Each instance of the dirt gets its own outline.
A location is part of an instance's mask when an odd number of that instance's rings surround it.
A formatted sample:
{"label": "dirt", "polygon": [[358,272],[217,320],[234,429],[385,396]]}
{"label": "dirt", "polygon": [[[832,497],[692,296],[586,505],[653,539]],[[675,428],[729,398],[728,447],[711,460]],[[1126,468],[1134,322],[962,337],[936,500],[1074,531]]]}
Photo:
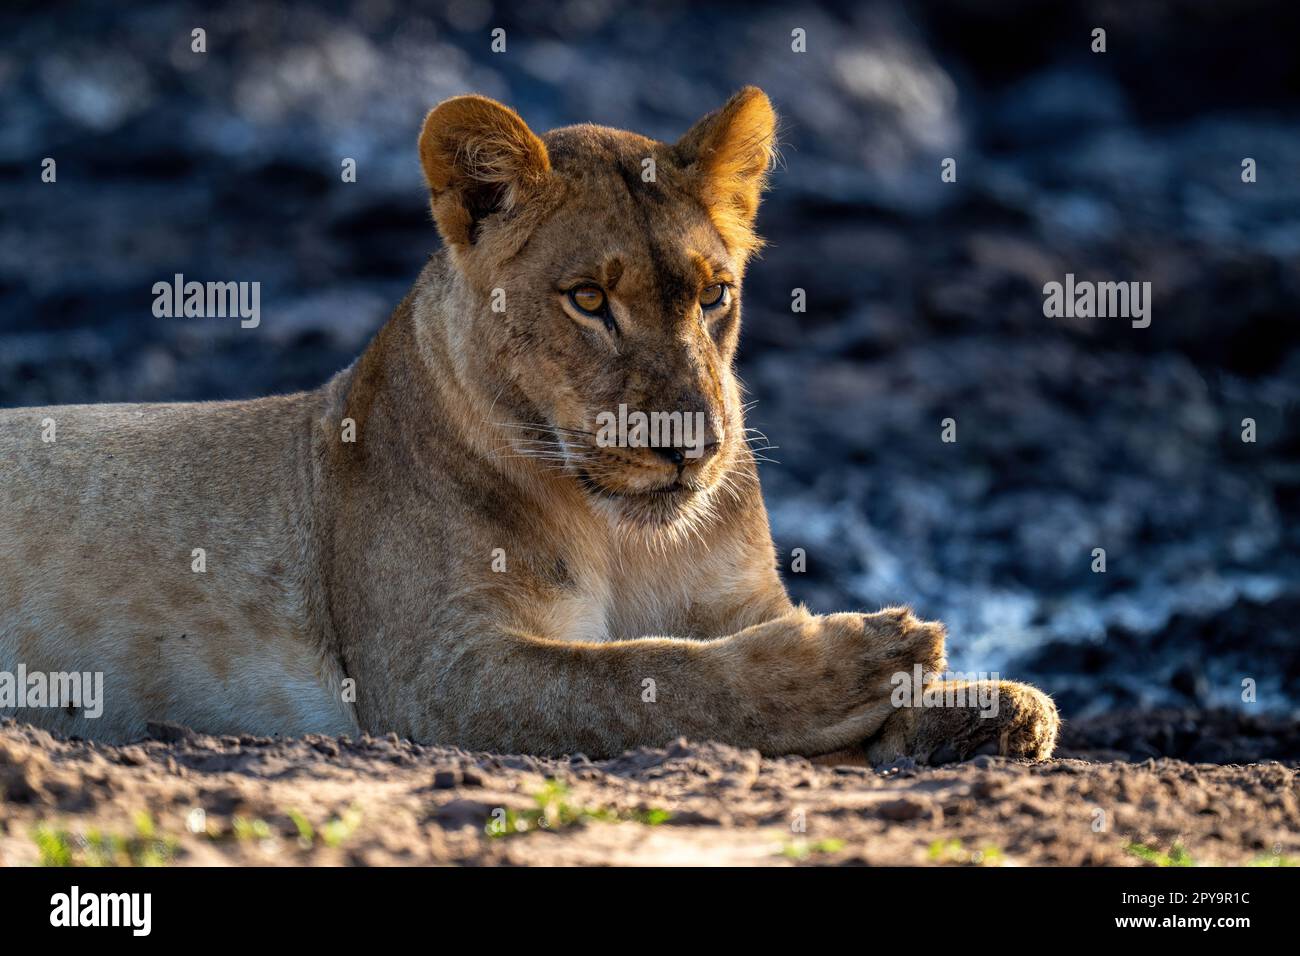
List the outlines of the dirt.
{"label": "dirt", "polygon": [[[663,749],[640,749],[609,760],[477,754],[396,739],[209,737],[174,727],[155,727],[156,738],[120,748],[60,738],[10,719],[0,724],[0,864],[336,865],[443,864],[610,865],[787,865],[838,864],[1053,865],[1288,864],[1300,859],[1300,798],[1296,759],[1240,765],[1193,763],[1165,757],[1134,762],[1098,742],[1117,742],[1116,726],[1132,729],[1139,717],[1114,715],[1067,728],[1059,758],[1035,765],[987,756],[951,766],[824,766],[800,757],[774,759],[716,743],[673,742]],[[1271,724],[1212,714],[1201,723],[1226,746],[1294,746],[1295,722]],[[1190,719],[1186,713],[1142,716],[1157,728]]]}

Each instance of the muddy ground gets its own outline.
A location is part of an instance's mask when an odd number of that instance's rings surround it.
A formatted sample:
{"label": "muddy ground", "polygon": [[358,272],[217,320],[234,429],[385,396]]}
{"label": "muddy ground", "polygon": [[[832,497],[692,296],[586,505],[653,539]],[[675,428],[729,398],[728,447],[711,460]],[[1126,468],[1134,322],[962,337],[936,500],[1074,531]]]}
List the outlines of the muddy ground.
{"label": "muddy ground", "polygon": [[[63,740],[10,720],[0,726],[0,864],[159,865],[400,865],[441,864],[612,865],[1292,865],[1300,860],[1300,798],[1295,724],[1166,711],[1127,720],[1083,721],[1067,730],[1059,758],[1035,765],[990,756],[941,767],[822,766],[802,758],[762,759],[757,753],[713,743],[678,742],[597,762],[580,755],[565,760],[469,753],[389,738],[280,740],[196,735],[179,728],[156,728],[157,739],[119,748]],[[1133,762],[1136,755],[1112,748],[1131,744],[1135,719],[1150,725],[1152,737],[1176,742],[1181,724],[1193,720],[1225,748],[1265,748],[1290,757],[1245,765],[1212,765],[1162,757]]]}

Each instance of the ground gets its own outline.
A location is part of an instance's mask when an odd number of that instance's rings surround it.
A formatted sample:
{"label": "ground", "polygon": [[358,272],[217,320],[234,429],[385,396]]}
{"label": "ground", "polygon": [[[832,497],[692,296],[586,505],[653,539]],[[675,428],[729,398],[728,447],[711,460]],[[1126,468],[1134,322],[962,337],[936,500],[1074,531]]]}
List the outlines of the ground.
{"label": "ground", "polygon": [[[1067,731],[1060,758],[1035,764],[990,757],[939,767],[823,766],[798,757],[776,759],[714,743],[678,742],[601,761],[478,754],[388,738],[283,740],[203,736],[175,727],[156,727],[154,739],[119,748],[59,739],[27,725],[0,723],[0,865],[51,863],[216,865],[225,864],[882,865],[1290,865],[1300,860],[1299,762],[1216,765],[1165,758],[1132,762],[1097,742],[1115,738],[1115,721],[1082,722]],[[1277,736],[1296,729],[1221,716],[1204,724],[1223,746],[1295,746]]]}

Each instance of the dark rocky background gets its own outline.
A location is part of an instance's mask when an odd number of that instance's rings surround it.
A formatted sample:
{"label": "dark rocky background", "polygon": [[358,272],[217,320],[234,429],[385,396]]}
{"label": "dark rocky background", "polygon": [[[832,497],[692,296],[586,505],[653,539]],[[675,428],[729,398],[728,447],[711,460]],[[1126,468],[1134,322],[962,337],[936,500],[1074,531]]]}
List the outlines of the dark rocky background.
{"label": "dark rocky background", "polygon": [[[7,4],[0,14],[0,404],[236,398],[314,386],[350,361],[400,298],[435,244],[413,146],[424,111],[443,97],[472,90],[507,101],[538,129],[589,119],[672,140],[744,82],[763,86],[783,114],[783,162],[761,218],[770,245],[747,279],[742,375],[757,403],[750,420],[778,446],[762,475],[780,549],[806,548],[808,572],[786,576],[796,595],[823,610],[903,602],[950,623],[953,664],[1039,680],[1072,718],[1106,713],[1086,743],[1128,753],[1232,759],[1232,735],[1294,742],[1300,672],[1300,270],[1300,7],[1288,2],[960,2],[808,5],[657,3],[636,10],[601,0],[510,5],[482,0],[413,5],[367,0],[353,3]],[[154,319],[151,286],[179,271],[189,278],[262,282],[262,326],[241,331],[236,320]],[[1064,276],[1152,282],[1155,305],[1147,330],[1121,319],[1059,320],[1042,316],[1042,284]],[[940,183],[939,162],[958,158],[958,183]],[[208,30],[208,54],[189,52],[193,27]],[[1108,53],[1090,53],[1090,30],[1108,30]],[[39,181],[44,156],[58,160],[58,184]],[[507,29],[507,53],[491,54],[489,31]],[[358,182],[340,182],[341,158],[357,159]],[[790,313],[792,288],[807,290],[808,313]],[[792,28],[807,30],[808,53],[790,52]],[[944,417],[957,419],[958,443],[939,441]],[[1258,183],[1241,183],[1240,161],[1257,160]],[[1092,548],[1106,548],[1108,572],[1091,573]],[[1240,441],[1242,418],[1257,420],[1258,442]],[[1257,681],[1258,703],[1241,703],[1242,679]],[[1238,756],[1284,756],[1269,742]],[[1196,752],[1213,725],[1218,751]]]}

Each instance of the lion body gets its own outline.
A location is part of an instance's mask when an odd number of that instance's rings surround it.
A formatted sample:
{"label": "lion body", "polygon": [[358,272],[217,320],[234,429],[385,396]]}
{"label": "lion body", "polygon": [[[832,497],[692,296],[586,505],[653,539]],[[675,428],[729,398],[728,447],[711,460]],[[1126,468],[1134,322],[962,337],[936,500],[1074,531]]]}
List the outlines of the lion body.
{"label": "lion body", "polygon": [[[481,750],[605,754],[682,735],[723,740],[773,753],[823,754],[870,741],[876,759],[1001,738],[1002,753],[1049,753],[1057,728],[1050,700],[1022,685],[1003,685],[1007,717],[981,726],[964,715],[898,714],[889,702],[893,674],[943,669],[943,629],[901,610],[816,616],[792,604],[781,582],[732,365],[739,332],[739,290],[747,259],[759,243],[751,228],[772,148],[774,116],[763,94],[747,89],[672,146],[602,127],[571,127],[537,138],[510,110],[476,96],[448,100],[427,118],[419,149],[444,247],[358,360],[316,391],[228,403],[48,407],[1,411],[0,670],[104,672],[104,714],[92,719],[70,707],[22,711],[22,717],[64,733],[114,742],[142,737],[153,720],[219,734],[389,733]],[[686,457],[680,448],[605,447],[592,440],[596,411],[620,406],[698,415],[708,440]]]}

